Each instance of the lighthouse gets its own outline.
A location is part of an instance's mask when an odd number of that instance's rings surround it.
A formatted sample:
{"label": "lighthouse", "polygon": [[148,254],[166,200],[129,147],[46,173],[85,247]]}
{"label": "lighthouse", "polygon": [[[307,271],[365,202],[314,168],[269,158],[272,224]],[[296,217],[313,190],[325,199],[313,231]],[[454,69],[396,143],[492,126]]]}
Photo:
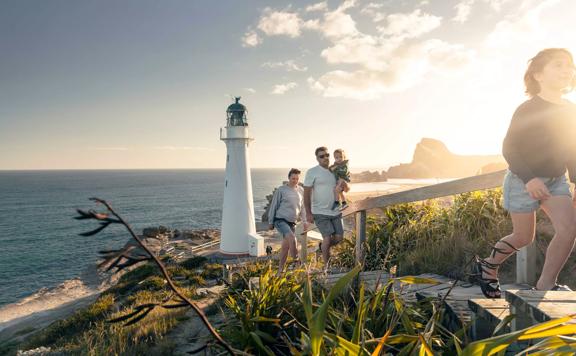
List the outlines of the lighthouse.
{"label": "lighthouse", "polygon": [[220,253],[234,255],[242,255],[249,254],[253,256],[259,256],[264,254],[264,242],[262,237],[256,234],[253,200],[248,145],[253,140],[249,135],[246,111],[246,107],[239,103],[240,97],[236,97],[235,102],[227,108],[227,118],[226,127],[220,129],[220,138],[226,145],[227,150],[221,232]]}

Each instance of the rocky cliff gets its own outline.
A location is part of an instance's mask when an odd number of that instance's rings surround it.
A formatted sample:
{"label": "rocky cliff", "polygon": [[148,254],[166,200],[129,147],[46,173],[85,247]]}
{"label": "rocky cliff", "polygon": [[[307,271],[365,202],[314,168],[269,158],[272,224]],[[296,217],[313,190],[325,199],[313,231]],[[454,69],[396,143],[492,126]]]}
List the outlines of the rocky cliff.
{"label": "rocky cliff", "polygon": [[476,155],[458,155],[451,152],[448,149],[441,141],[429,138],[423,138],[416,146],[413,157],[412,162],[391,167],[386,174],[388,178],[449,178],[470,176],[506,168],[505,161],[501,155],[488,155],[484,156]]}

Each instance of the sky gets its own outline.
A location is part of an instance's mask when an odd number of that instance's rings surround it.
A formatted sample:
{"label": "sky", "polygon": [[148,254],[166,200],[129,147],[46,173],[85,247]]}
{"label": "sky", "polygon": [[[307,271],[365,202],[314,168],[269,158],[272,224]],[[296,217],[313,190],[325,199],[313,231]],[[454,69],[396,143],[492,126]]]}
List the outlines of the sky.
{"label": "sky", "polygon": [[381,0],[312,1],[194,0],[0,0],[0,170],[49,169],[101,169],[224,168],[227,149],[218,136],[226,121],[226,109],[236,95],[248,109],[248,123],[254,140],[250,145],[251,167],[309,167],[315,165],[314,150],[317,146],[345,149],[352,167],[384,168],[402,162],[410,162],[416,144],[424,137],[439,139],[455,154],[498,154],[513,111],[525,99],[522,77],[528,60],[545,47],[563,47],[575,52],[574,19],[576,0]]}

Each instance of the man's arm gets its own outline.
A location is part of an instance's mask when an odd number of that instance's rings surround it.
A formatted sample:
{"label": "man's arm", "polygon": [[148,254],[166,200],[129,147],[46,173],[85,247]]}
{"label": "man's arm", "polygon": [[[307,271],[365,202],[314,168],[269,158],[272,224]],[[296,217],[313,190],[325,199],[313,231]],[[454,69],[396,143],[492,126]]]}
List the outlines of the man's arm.
{"label": "man's arm", "polygon": [[306,218],[307,222],[312,224],[313,223],[313,219],[311,209],[311,199],[312,187],[306,187],[305,185],[304,190],[304,209],[306,214]]}

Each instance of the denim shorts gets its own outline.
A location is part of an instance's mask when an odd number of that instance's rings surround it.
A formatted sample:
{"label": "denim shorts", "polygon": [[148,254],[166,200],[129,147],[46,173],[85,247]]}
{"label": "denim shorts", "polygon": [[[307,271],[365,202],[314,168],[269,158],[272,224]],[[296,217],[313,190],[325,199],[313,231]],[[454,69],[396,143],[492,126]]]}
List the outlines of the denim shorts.
{"label": "denim shorts", "polygon": [[[525,187],[525,183],[515,174],[509,171],[505,175],[503,186],[503,208],[512,213],[526,213],[533,212],[539,209],[541,201],[531,198]],[[539,177],[544,183],[552,196],[558,196],[565,195],[571,197],[570,188],[565,175],[552,178]]]}
{"label": "denim shorts", "polygon": [[285,237],[290,234],[294,235],[295,231],[295,227],[290,226],[286,221],[282,220],[275,220],[274,222],[274,226],[280,234],[284,237]]}
{"label": "denim shorts", "polygon": [[318,229],[323,237],[331,236],[333,235],[342,237],[344,234],[342,219],[342,215],[340,214],[336,216],[330,216],[326,215],[314,214],[313,216],[315,225]]}

